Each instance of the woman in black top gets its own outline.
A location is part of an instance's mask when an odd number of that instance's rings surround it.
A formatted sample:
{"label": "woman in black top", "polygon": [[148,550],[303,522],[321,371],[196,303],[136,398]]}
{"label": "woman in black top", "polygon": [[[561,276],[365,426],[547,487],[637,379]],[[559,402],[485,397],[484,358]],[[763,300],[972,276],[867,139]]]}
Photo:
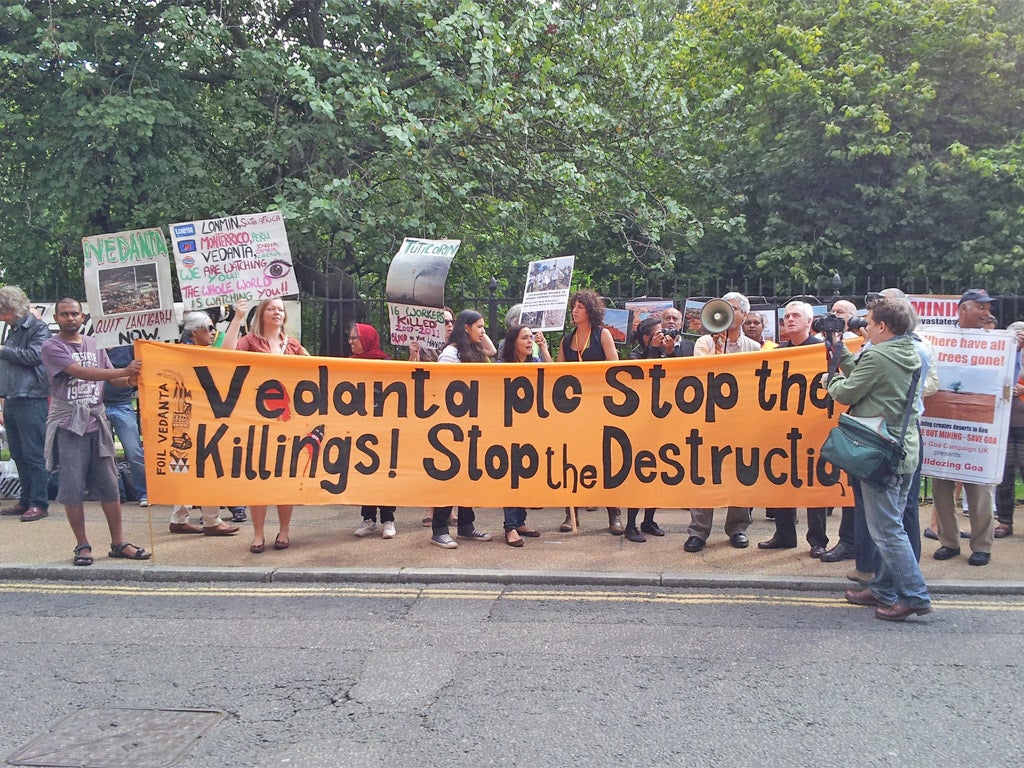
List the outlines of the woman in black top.
{"label": "woman in black top", "polygon": [[[612,361],[619,359],[610,330],[602,326],[604,315],[604,305],[597,293],[588,289],[582,289],[570,296],[570,305],[574,328],[562,339],[557,358],[558,362]],[[609,532],[615,535],[622,535],[623,529],[620,510],[616,507],[608,507],[609,525]],[[575,514],[578,527],[578,509],[566,508],[566,516],[559,530],[565,532],[573,530],[573,520],[570,516]]]}

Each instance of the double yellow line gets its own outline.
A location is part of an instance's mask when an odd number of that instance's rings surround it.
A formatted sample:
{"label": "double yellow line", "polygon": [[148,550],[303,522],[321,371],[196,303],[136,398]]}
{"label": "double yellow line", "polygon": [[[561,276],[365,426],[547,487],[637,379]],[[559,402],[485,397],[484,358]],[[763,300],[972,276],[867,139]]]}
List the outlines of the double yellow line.
{"label": "double yellow line", "polygon": [[[331,598],[480,600],[488,601],[642,603],[673,605],[751,605],[800,606],[824,608],[851,608],[840,596],[807,596],[797,593],[788,593],[767,595],[647,590],[543,589],[526,586],[481,588],[470,586],[463,587],[374,585],[258,584],[201,585],[189,583],[177,583],[173,585],[139,584],[49,583],[25,581],[0,583],[0,593],[17,594],[72,594],[104,596],[185,597]],[[964,596],[938,599],[936,607],[1005,612],[1024,612],[1024,600],[997,599],[980,596]]]}

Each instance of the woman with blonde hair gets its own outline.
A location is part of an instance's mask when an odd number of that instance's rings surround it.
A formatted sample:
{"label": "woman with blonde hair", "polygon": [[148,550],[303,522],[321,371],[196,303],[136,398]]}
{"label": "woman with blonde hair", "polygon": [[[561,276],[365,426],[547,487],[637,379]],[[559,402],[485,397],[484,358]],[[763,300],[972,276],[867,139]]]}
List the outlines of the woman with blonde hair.
{"label": "woman with blonde hair", "polygon": [[[236,350],[283,355],[308,355],[307,351],[294,339],[287,336],[285,329],[287,314],[283,301],[279,298],[261,300],[257,308],[253,322],[253,332],[239,339],[236,346]],[[250,515],[254,529],[254,539],[249,548],[253,554],[263,553],[265,547],[265,538],[264,529],[267,510],[267,505],[250,507]],[[274,548],[278,550],[286,549],[290,546],[289,529],[294,506],[277,504],[280,530],[274,541]]]}

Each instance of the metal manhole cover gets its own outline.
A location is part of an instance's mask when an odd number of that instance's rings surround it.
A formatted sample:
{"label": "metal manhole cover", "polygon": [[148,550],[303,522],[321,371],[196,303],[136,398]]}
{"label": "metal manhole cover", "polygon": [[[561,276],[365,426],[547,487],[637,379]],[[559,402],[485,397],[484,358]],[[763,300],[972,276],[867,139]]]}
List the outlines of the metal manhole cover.
{"label": "metal manhole cover", "polygon": [[112,708],[85,708],[72,713],[53,724],[47,731],[8,758],[9,764],[63,768],[163,768],[176,762],[205,734],[226,716],[225,712],[216,710],[135,709]]}

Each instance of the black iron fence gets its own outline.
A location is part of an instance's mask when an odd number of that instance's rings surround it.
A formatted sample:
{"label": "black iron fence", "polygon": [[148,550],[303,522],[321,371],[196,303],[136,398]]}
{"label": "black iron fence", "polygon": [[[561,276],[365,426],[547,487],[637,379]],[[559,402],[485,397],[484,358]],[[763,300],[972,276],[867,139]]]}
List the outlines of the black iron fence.
{"label": "black iron fence", "polygon": [[[649,280],[642,283],[615,283],[602,293],[609,307],[620,307],[634,299],[673,299],[679,306],[689,297],[719,297],[730,291],[738,291],[749,297],[752,303],[781,306],[793,298],[802,297],[814,303],[829,304],[840,299],[849,300],[863,308],[865,295],[889,287],[896,287],[911,295],[959,296],[968,286],[947,285],[940,281],[916,283],[890,283],[883,278],[866,280],[862,282],[824,279],[814,284],[799,284],[780,281],[750,280],[738,284],[721,281],[696,282],[680,278],[671,280]],[[388,334],[389,322],[382,283],[378,281],[361,283],[351,279],[342,288],[302,294],[304,344],[311,353],[332,356],[348,355],[346,332],[352,322],[367,322],[379,330],[386,351],[391,351]],[[521,291],[515,295],[499,294],[497,280],[492,280],[490,285],[479,287],[475,292],[447,296],[448,303],[456,312],[469,307],[483,313],[493,338],[503,330],[506,311],[522,299]],[[999,328],[1024,317],[1024,296],[998,296],[993,308]]]}

